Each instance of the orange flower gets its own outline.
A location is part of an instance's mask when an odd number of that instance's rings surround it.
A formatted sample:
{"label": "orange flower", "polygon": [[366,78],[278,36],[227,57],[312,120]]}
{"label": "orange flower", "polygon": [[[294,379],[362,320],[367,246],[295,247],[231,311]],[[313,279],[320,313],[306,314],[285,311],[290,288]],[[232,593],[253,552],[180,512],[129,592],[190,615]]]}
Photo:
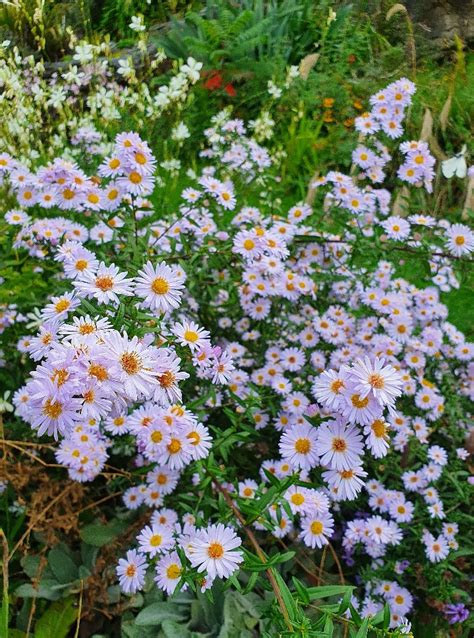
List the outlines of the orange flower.
{"label": "orange flower", "polygon": [[324,98],[323,101],[323,106],[324,108],[329,109],[333,107],[335,101],[334,98]]}
{"label": "orange flower", "polygon": [[343,123],[345,127],[349,128],[353,126],[354,124],[354,118],[346,118]]}
{"label": "orange flower", "polygon": [[324,113],[323,117],[323,121],[326,123],[330,123],[335,121],[331,110],[326,110]]}
{"label": "orange flower", "polygon": [[361,104],[360,100],[356,99],[353,103],[353,107],[358,110],[361,110],[363,107],[362,102]]}

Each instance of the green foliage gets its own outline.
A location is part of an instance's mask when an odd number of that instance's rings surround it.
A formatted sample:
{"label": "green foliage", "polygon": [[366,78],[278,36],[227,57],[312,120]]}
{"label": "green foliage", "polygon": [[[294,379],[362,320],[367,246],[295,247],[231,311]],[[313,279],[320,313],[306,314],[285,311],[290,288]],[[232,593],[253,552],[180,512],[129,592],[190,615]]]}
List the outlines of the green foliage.
{"label": "green foliage", "polygon": [[313,50],[321,34],[323,9],[328,6],[326,2],[315,3],[310,0],[287,0],[266,2],[262,0],[241,0],[235,4],[220,0],[216,2],[208,2],[202,12],[189,12],[183,20],[172,19],[170,28],[166,34],[158,38],[159,43],[171,57],[178,58],[196,57],[212,68],[218,68],[224,65],[231,65],[237,68],[251,68],[254,63],[281,58],[285,64],[296,63],[308,52]]}
{"label": "green foliage", "polygon": [[34,638],[50,638],[54,635],[54,638],[65,638],[68,634],[71,627],[76,621],[78,612],[73,598],[69,598],[62,601],[58,601],[52,604],[37,621],[35,627]]}

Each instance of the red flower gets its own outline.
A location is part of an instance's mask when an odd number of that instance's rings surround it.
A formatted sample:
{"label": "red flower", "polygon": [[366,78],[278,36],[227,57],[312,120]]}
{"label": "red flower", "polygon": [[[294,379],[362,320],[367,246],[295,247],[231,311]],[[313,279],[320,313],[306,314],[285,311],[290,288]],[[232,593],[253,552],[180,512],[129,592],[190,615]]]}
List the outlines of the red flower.
{"label": "red flower", "polygon": [[225,85],[224,90],[229,96],[233,97],[236,95],[236,91],[232,84],[230,83],[229,83]]}
{"label": "red flower", "polygon": [[204,84],[204,88],[211,91],[221,88],[223,78],[219,71],[211,71],[208,78]]}

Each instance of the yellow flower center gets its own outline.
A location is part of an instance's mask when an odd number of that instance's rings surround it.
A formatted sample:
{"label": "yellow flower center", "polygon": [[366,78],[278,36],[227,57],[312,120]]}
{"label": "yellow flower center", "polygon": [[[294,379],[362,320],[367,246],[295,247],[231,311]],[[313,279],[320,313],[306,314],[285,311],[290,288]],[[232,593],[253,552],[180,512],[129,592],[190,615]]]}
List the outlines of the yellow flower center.
{"label": "yellow flower center", "polygon": [[359,394],[353,394],[351,398],[352,405],[357,408],[360,409],[366,408],[369,402],[368,396],[363,399],[361,399]]}
{"label": "yellow flower center", "polygon": [[182,448],[182,445],[180,440],[175,438],[172,438],[170,442],[167,446],[167,448],[170,454],[176,454],[180,452]]}
{"label": "yellow flower center", "polygon": [[165,279],[161,277],[158,277],[153,280],[151,287],[154,293],[162,295],[167,293],[168,292],[170,288],[169,284]]}
{"label": "yellow flower center", "polygon": [[335,393],[335,394],[339,394],[339,392],[345,385],[343,381],[339,379],[337,379],[331,383],[330,387],[331,391]]}
{"label": "yellow flower center", "polygon": [[311,443],[309,439],[307,438],[300,438],[296,440],[295,445],[295,449],[298,453],[303,454],[308,454],[311,448]]}
{"label": "yellow flower center", "polygon": [[386,432],[386,427],[385,423],[381,420],[377,419],[378,420],[375,420],[371,427],[374,434],[377,438],[381,438],[385,436]]}
{"label": "yellow flower center", "polygon": [[154,441],[152,442],[157,444],[160,443],[162,441],[163,437],[162,433],[159,431],[154,431],[151,435],[151,440]]}
{"label": "yellow flower center", "polygon": [[55,304],[55,310],[59,313],[63,312],[69,308],[71,304],[69,300],[65,299],[62,299]]}
{"label": "yellow flower center", "polygon": [[152,535],[149,541],[150,545],[153,547],[159,547],[162,543],[162,536],[158,534],[154,534],[156,535]]}
{"label": "yellow flower center", "polygon": [[129,180],[134,184],[140,184],[142,180],[142,176],[137,172],[136,171],[132,171],[129,175]]}
{"label": "yellow flower center", "polygon": [[169,579],[177,579],[180,577],[182,569],[176,564],[172,564],[166,569],[166,574]]}

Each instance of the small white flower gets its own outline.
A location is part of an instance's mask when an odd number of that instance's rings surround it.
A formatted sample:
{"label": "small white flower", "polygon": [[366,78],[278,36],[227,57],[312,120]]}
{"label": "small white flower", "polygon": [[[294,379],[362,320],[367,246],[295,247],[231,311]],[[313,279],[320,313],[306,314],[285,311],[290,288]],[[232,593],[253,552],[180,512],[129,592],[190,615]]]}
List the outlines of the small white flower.
{"label": "small white flower", "polygon": [[136,32],[142,32],[146,30],[146,28],[143,21],[143,16],[132,16],[129,26],[130,29]]}

